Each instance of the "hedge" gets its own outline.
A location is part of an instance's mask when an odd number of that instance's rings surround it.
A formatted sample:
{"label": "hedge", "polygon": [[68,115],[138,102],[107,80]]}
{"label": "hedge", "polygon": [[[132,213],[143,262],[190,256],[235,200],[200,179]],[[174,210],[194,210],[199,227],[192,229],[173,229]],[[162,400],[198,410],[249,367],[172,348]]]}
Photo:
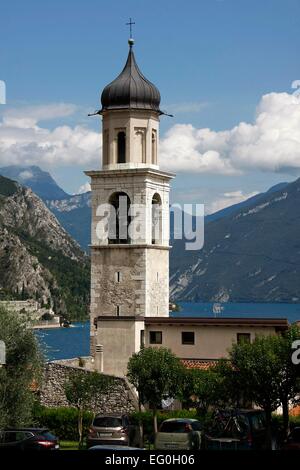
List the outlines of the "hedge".
{"label": "hedge", "polygon": [[[33,425],[45,427],[51,432],[62,440],[66,440],[77,441],[79,437],[78,434],[78,410],[70,407],[48,408],[41,406],[36,406],[33,411]],[[83,436],[87,436],[89,425],[90,427],[93,417],[93,413],[89,412],[84,412],[83,419]]]}
{"label": "hedge", "polygon": [[[70,440],[74,441],[78,440],[77,422],[78,418],[78,411],[74,408],[68,407],[48,408],[40,405],[36,405],[33,411],[33,425],[45,427],[62,440]],[[148,411],[139,413],[138,412],[131,414],[131,422],[138,425],[140,419],[141,419],[144,427],[144,432],[145,438],[151,440],[153,433],[153,416],[151,411]],[[176,411],[158,412],[158,425],[164,420],[170,418],[197,418],[196,411],[182,410]],[[93,419],[93,413],[85,411],[83,421],[83,435],[86,436],[88,432],[88,429]]]}

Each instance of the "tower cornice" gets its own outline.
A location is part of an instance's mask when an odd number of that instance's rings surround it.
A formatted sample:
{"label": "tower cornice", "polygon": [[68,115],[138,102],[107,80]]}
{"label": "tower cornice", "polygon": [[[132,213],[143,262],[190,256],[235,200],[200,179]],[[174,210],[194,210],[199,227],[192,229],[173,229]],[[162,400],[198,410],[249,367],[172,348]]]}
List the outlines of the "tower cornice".
{"label": "tower cornice", "polygon": [[176,177],[175,173],[167,172],[162,170],[151,168],[147,168],[140,167],[138,168],[134,168],[120,169],[120,168],[105,170],[107,169],[101,170],[88,170],[83,173],[92,178],[99,177],[104,178],[102,177],[111,178],[120,176],[122,177],[127,176],[146,175],[150,175],[170,180]]}

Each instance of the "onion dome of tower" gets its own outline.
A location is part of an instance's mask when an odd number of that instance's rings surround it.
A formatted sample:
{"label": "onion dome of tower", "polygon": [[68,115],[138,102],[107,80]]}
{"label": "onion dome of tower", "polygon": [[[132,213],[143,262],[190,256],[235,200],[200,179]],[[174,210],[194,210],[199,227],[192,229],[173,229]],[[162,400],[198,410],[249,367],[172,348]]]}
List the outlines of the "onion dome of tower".
{"label": "onion dome of tower", "polygon": [[139,68],[136,62],[133,50],[133,39],[129,39],[129,54],[125,65],[122,71],[118,77],[104,88],[101,97],[102,111],[122,109],[131,109],[152,110],[161,113],[159,108],[160,102],[160,93],[156,86],[146,79],[139,69]]}

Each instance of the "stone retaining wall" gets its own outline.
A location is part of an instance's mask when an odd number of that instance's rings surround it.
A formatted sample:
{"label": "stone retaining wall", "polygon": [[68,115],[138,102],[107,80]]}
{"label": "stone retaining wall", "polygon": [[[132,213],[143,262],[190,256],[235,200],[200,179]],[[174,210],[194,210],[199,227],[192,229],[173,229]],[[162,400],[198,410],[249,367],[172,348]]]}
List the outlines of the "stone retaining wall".
{"label": "stone retaining wall", "polygon": [[[42,405],[49,407],[57,407],[70,406],[65,396],[64,389],[64,384],[73,370],[80,371],[84,374],[91,373],[91,370],[72,366],[68,364],[62,364],[58,362],[50,362],[46,364],[45,368],[43,384],[40,390],[40,400]],[[114,382],[114,386],[110,393],[105,396],[95,403],[91,403],[90,409],[96,413],[130,413],[138,409],[138,403],[136,395],[134,391],[126,379],[123,378],[113,377]]]}

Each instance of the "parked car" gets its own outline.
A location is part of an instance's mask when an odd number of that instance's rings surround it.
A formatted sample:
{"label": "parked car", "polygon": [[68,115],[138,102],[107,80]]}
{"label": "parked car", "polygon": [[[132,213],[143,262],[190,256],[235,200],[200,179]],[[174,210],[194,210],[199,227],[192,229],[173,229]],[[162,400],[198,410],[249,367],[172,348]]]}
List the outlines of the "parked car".
{"label": "parked car", "polygon": [[230,450],[253,449],[267,449],[267,435],[265,413],[261,410],[245,410],[239,409],[237,410],[226,410],[218,411],[213,421],[213,423],[210,429],[205,436],[205,448],[212,450]]}
{"label": "parked car", "polygon": [[196,449],[200,449],[202,440],[202,427],[200,422],[195,419],[174,419],[166,419],[160,426],[159,430],[156,434],[155,439],[155,449],[162,450],[169,450],[173,449],[180,450],[189,449],[187,450]]}
{"label": "parked car", "polygon": [[57,437],[50,433],[48,429],[44,428],[8,428],[0,431],[0,450],[4,449],[8,449],[15,450],[13,449],[24,450],[59,450],[59,441]]}
{"label": "parked car", "polygon": [[283,446],[283,450],[300,450],[300,427],[295,427],[289,434],[289,435],[286,441]]}
{"label": "parked car", "polygon": [[130,423],[129,415],[121,414],[115,414],[113,415],[97,415],[94,419],[89,431],[87,438],[87,447],[104,444],[107,445],[120,445],[138,447],[140,443],[139,427]]}

